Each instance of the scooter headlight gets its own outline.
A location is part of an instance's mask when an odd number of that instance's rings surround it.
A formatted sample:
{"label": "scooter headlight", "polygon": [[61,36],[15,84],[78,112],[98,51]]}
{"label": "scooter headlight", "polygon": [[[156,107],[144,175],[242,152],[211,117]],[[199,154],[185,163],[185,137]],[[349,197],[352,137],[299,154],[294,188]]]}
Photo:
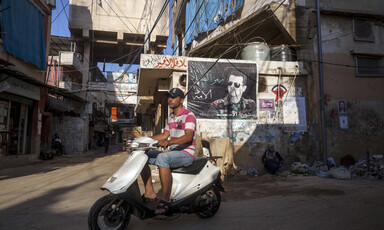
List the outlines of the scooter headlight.
{"label": "scooter headlight", "polygon": [[149,143],[140,143],[138,146],[138,148],[144,148],[149,147]]}
{"label": "scooter headlight", "polygon": [[134,142],[129,146],[132,148],[138,148],[139,147],[139,143],[135,142]]}

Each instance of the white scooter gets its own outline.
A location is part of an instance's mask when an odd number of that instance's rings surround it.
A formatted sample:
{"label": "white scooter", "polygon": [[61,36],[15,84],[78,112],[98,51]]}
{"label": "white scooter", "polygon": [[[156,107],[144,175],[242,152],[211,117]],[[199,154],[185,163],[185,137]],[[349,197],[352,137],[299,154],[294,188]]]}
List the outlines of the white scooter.
{"label": "white scooter", "polygon": [[[148,156],[145,154],[148,150],[157,148],[157,140],[147,137],[141,137],[133,140],[129,157],[125,162],[107,181],[101,188],[103,190],[108,190],[110,194],[102,197],[96,201],[90,210],[88,217],[88,223],[89,229],[95,230],[96,229],[120,230],[126,228],[130,221],[131,213],[142,220],[155,217],[154,209],[145,204],[141,196],[137,179],[148,160]],[[206,158],[197,158],[191,166],[172,169],[172,175],[171,204],[169,216],[184,213],[194,213],[203,218],[207,218],[211,217],[218,211],[221,201],[220,191],[224,191],[221,183],[220,174],[220,168],[214,165]]]}

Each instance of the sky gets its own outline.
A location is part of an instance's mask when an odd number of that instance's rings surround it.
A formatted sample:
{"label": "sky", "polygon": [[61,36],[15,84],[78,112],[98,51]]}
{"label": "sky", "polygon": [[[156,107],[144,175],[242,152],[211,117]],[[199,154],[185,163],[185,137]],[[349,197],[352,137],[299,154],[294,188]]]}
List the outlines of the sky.
{"label": "sky", "polygon": [[[70,36],[70,32],[68,27],[69,7],[69,0],[56,0],[56,7],[57,8],[52,11],[52,19],[51,34],[57,36],[71,37]],[[105,66],[105,71],[118,71],[116,72],[123,70],[129,65],[127,64],[120,67],[118,64],[109,63],[106,63]],[[170,44],[170,39],[168,39],[168,47],[164,52],[164,54],[172,54],[172,51],[169,44]],[[135,72],[135,74],[138,67],[140,67],[137,65],[133,65],[128,72]],[[98,63],[98,67],[102,72],[104,63]],[[172,4],[173,0],[171,0],[168,6],[168,9]],[[172,20],[171,17],[170,20]]]}

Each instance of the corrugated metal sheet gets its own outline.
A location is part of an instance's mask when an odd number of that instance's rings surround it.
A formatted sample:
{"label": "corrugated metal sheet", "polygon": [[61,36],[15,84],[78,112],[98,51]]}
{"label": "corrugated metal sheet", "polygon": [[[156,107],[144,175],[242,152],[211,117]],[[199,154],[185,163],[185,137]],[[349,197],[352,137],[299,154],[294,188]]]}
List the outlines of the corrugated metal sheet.
{"label": "corrugated metal sheet", "polygon": [[44,24],[43,15],[29,0],[2,0],[1,4],[4,9],[8,7],[11,8],[1,13],[1,34],[3,41],[3,49],[13,55],[27,62],[34,64],[42,70],[45,70],[46,66],[45,45]]}
{"label": "corrugated metal sheet", "polygon": [[186,6],[186,10],[185,43],[186,45],[192,42],[200,33],[209,31],[216,28],[222,20],[231,15],[239,9],[243,4],[243,0],[211,0],[207,1],[201,0],[190,0]]}

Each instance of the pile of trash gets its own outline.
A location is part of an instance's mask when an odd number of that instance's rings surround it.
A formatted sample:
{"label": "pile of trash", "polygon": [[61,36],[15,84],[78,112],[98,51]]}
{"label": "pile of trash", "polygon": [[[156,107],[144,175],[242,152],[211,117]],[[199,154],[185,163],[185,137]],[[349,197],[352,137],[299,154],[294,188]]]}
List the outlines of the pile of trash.
{"label": "pile of trash", "polygon": [[349,167],[352,177],[356,178],[359,177],[363,177],[369,179],[384,179],[384,158],[382,154],[376,154],[368,157],[364,157],[359,160],[358,162],[353,165]]}
{"label": "pile of trash", "polygon": [[291,173],[301,174],[305,174],[327,178],[333,178],[345,180],[353,178],[362,178],[376,180],[384,180],[384,156],[380,154],[373,155],[361,158],[358,162],[348,168],[341,166],[337,166],[333,158],[328,158],[326,165],[321,161],[316,161],[311,165],[307,163],[306,164],[299,162],[294,162],[290,169]]}
{"label": "pile of trash", "polygon": [[[375,180],[384,180],[384,156],[381,154],[376,154],[374,155],[368,155],[362,158],[356,163],[347,168],[343,166],[337,166],[333,158],[328,158],[326,165],[321,161],[316,161],[311,165],[310,163],[294,162],[289,169],[279,172],[279,175],[286,176],[296,174],[309,175],[313,176],[317,176],[325,178],[334,178],[343,180],[347,180],[353,178],[361,178]],[[252,176],[253,178],[259,174],[258,170],[254,168],[250,168],[244,169],[240,167],[236,167],[234,170],[236,171],[235,174]]]}

